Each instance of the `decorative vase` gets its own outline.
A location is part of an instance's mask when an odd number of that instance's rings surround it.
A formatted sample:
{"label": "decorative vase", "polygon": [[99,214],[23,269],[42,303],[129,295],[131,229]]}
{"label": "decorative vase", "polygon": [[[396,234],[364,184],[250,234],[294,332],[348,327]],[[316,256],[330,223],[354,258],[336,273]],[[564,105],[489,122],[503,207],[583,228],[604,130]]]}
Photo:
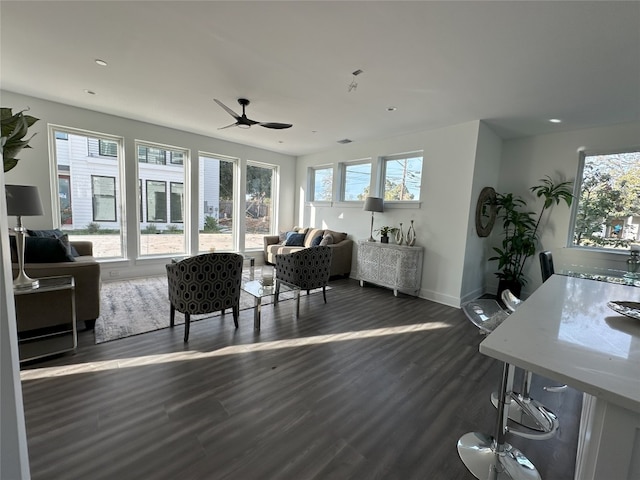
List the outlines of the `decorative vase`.
{"label": "decorative vase", "polygon": [[381,243],[385,243],[387,244],[389,243],[389,239],[388,235],[383,235],[385,236],[381,236]]}
{"label": "decorative vase", "polygon": [[500,279],[499,282],[497,296],[498,299],[501,299],[502,291],[508,289],[517,297],[521,297],[522,286],[523,285],[516,281],[511,281]]}
{"label": "decorative vase", "polygon": [[413,225],[414,221],[412,220],[411,219],[411,224],[408,230],[406,237],[406,244],[409,246],[415,246],[416,236],[415,230]]}
{"label": "decorative vase", "polygon": [[396,231],[395,236],[395,240],[397,245],[402,245],[404,241],[404,234],[402,228],[402,223],[400,223],[400,228]]}

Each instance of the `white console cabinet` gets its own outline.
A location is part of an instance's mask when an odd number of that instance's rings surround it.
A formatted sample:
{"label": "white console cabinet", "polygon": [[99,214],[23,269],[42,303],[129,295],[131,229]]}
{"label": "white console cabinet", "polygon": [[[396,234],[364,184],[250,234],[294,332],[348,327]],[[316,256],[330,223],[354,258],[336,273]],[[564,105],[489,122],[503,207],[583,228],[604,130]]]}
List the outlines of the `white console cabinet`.
{"label": "white console cabinet", "polygon": [[423,259],[423,247],[417,246],[406,246],[365,241],[360,241],[358,245],[357,258],[357,277],[362,287],[367,282],[393,289],[395,296],[399,292],[417,296],[421,287],[421,279]]}

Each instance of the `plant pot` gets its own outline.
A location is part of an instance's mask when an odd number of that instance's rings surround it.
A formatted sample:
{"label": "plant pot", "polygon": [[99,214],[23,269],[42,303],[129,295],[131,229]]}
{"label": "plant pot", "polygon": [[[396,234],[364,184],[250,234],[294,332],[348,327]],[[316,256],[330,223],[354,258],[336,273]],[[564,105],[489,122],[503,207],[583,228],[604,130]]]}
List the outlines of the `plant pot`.
{"label": "plant pot", "polygon": [[516,281],[509,281],[500,279],[499,282],[497,294],[498,300],[501,300],[501,295],[504,290],[509,289],[516,297],[520,298],[521,293],[522,289],[522,284]]}
{"label": "plant pot", "polygon": [[381,243],[389,243],[389,237],[387,236],[381,236]]}

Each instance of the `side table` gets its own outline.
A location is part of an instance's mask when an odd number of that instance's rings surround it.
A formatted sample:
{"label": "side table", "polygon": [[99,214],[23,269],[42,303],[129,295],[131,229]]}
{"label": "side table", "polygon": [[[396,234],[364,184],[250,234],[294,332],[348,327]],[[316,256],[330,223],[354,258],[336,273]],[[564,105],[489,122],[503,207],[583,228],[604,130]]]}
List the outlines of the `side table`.
{"label": "side table", "polygon": [[39,286],[35,288],[14,290],[20,362],[32,360],[73,350],[77,347],[77,331],[75,313],[75,285],[73,276],[58,276],[39,279]]}

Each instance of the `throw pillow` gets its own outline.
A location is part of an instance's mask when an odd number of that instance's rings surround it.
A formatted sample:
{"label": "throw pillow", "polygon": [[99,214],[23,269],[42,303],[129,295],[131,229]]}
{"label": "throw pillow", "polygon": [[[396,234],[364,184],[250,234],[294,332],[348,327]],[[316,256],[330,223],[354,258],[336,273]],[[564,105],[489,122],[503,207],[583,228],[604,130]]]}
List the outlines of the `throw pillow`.
{"label": "throw pillow", "polygon": [[338,232],[330,230],[326,230],[326,234],[327,233],[331,235],[333,239],[333,243],[339,243],[346,239],[347,237],[347,233],[343,232]]}
{"label": "throw pillow", "polygon": [[311,243],[311,247],[319,246],[323,238],[322,235],[318,235],[313,239]]}
{"label": "throw pillow", "polygon": [[[56,238],[38,237],[26,237],[25,242],[24,259],[25,263],[45,263],[68,262],[74,262],[75,258],[69,254],[67,248],[61,240]],[[10,237],[11,249],[17,249],[15,237]]]}
{"label": "throw pillow", "polygon": [[327,246],[333,244],[334,242],[333,236],[330,234],[325,234],[320,243],[319,246]]}
{"label": "throw pillow", "polygon": [[80,256],[79,254],[70,242],[68,238],[68,235],[59,229],[31,230],[27,230],[28,235],[32,237],[45,238],[52,238],[61,239],[63,243],[67,248],[69,255],[76,257]]}
{"label": "throw pillow", "polygon": [[280,245],[284,245],[286,244],[286,240],[289,234],[293,234],[298,233],[295,231],[289,231],[285,232],[280,232],[279,235],[279,243]]}
{"label": "throw pillow", "polygon": [[286,241],[285,242],[285,246],[304,246],[304,241],[306,234],[290,232],[287,235]]}

